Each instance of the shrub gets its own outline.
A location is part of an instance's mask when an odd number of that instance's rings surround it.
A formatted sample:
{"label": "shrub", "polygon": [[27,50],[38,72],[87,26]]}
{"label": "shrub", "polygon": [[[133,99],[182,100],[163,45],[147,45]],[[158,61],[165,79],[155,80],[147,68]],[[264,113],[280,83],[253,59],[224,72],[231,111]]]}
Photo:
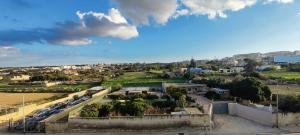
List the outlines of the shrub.
{"label": "shrub", "polygon": [[292,113],[300,112],[300,96],[284,96],[280,98],[279,101],[279,109],[283,111],[284,112],[294,112]]}
{"label": "shrub", "polygon": [[99,111],[99,117],[108,117],[111,112],[112,108],[113,107],[109,104],[105,104],[101,106],[98,111]]}
{"label": "shrub", "polygon": [[176,100],[179,100],[181,96],[188,94],[186,93],[188,92],[184,89],[177,88],[173,87],[168,87],[167,89],[167,93],[173,98]]}
{"label": "shrub", "polygon": [[258,102],[269,98],[271,94],[271,92],[268,86],[263,85],[262,82],[261,82],[254,78],[247,78],[240,81],[234,83],[233,85],[233,89],[230,91],[232,96],[240,97],[240,98],[253,101],[256,102]]}
{"label": "shrub", "polygon": [[99,106],[99,104],[94,104],[96,103],[89,105],[85,105],[82,109],[80,113],[80,117],[98,117],[99,115],[99,110],[98,112]]}
{"label": "shrub", "polygon": [[220,95],[213,91],[208,91],[210,92],[207,92],[204,96],[209,99],[211,100],[214,99],[220,99]]}

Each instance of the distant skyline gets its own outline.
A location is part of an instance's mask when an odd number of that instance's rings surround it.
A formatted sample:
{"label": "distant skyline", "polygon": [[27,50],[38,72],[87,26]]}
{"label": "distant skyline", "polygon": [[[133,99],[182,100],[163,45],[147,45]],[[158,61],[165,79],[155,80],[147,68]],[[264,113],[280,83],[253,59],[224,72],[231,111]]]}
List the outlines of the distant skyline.
{"label": "distant skyline", "polygon": [[291,51],[300,50],[300,1],[292,0],[96,0],[92,1],[80,0],[0,0],[0,7],[0,67],[13,66],[34,66],[101,63],[158,62],[167,62],[187,60],[192,58],[197,59],[210,59],[227,57],[235,54],[280,51]]}

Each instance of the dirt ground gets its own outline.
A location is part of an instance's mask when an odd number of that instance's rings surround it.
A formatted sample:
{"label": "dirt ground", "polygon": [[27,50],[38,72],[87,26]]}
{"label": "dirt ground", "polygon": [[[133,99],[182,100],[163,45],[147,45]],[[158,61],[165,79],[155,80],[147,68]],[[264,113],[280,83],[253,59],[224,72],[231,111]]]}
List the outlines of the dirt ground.
{"label": "dirt ground", "polygon": [[52,98],[50,97],[56,96],[63,95],[63,93],[0,93],[0,106],[6,106],[10,107],[15,105],[22,104],[22,97],[24,94],[25,98],[25,102],[29,102],[36,101],[43,99]]}

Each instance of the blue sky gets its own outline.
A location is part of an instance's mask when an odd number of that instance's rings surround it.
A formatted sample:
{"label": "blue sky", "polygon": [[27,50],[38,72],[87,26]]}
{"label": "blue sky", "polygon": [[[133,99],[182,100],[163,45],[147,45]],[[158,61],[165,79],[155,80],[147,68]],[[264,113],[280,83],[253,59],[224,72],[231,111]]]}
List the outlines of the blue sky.
{"label": "blue sky", "polygon": [[90,1],[82,0],[0,0],[0,66],[58,65],[69,64],[100,63],[135,62],[165,62],[186,60],[191,58],[200,59],[207,59],[220,58],[242,53],[265,52],[287,50],[291,51],[300,50],[300,1],[292,0],[96,0]]}

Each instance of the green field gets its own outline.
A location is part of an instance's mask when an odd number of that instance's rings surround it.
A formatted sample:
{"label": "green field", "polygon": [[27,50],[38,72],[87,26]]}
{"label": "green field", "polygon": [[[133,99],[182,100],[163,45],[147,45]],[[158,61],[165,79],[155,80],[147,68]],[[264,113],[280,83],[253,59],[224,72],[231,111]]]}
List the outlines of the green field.
{"label": "green field", "polygon": [[288,95],[300,95],[300,86],[298,85],[277,85],[279,86],[273,85],[269,85],[270,88],[273,94]]}
{"label": "green field", "polygon": [[293,79],[300,79],[300,72],[262,72],[263,75],[271,77],[279,78],[288,79],[288,80]]}
{"label": "green field", "polygon": [[99,83],[89,83],[71,84],[60,84],[55,86],[49,87],[47,87],[39,85],[15,85],[1,84],[0,82],[0,92],[8,92],[17,93],[21,92],[38,93],[58,93],[64,92],[62,93],[69,93],[84,90],[95,86],[99,86],[101,84]]}
{"label": "green field", "polygon": [[122,75],[118,77],[119,78],[109,80],[102,83],[103,86],[108,86],[106,87],[114,86],[120,84],[123,86],[128,87],[132,87],[149,86],[161,86],[162,81],[163,82],[172,83],[181,83],[186,82],[186,80],[182,78],[170,79],[164,79],[159,77],[159,75],[162,73],[158,72],[129,72]]}

